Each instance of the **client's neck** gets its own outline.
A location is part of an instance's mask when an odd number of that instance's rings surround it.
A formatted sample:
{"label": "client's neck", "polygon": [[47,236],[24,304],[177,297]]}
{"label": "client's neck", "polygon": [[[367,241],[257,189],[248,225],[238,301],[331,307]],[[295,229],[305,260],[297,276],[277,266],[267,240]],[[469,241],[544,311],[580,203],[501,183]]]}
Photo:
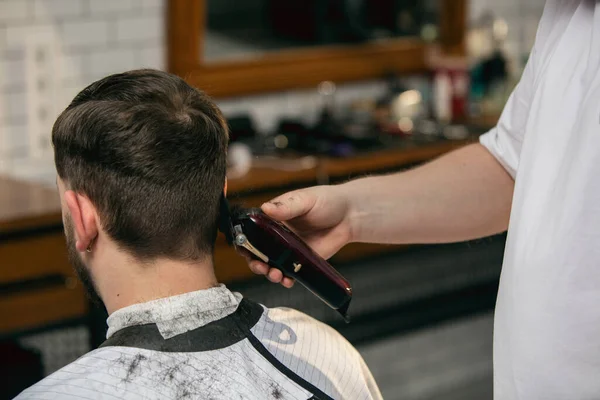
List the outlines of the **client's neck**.
{"label": "client's neck", "polygon": [[208,256],[203,260],[191,262],[184,262],[165,259],[158,259],[148,263],[140,263],[121,252],[112,252],[108,254],[97,254],[97,260],[94,264],[94,281],[98,291],[109,314],[119,309],[130,305],[204,289],[214,287],[218,285],[212,262],[212,257]]}

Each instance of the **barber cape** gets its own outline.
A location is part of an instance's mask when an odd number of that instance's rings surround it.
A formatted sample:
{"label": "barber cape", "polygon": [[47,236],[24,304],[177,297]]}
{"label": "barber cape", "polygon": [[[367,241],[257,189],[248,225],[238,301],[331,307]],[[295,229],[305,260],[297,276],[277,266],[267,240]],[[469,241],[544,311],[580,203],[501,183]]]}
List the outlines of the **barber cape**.
{"label": "barber cape", "polygon": [[115,311],[108,319],[107,341],[98,348],[52,374],[20,394],[17,399],[267,399],[380,399],[381,395],[370,372],[356,349],[333,329],[300,312],[285,308],[270,309],[246,299],[222,286],[134,305]]}

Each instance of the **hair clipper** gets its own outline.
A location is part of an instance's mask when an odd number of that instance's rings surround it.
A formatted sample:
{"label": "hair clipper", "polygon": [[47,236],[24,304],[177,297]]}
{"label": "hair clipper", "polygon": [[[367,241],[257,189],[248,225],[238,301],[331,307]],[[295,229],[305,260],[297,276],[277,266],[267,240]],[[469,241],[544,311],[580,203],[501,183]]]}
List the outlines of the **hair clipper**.
{"label": "hair clipper", "polygon": [[255,208],[246,209],[242,208],[230,209],[227,201],[223,196],[221,207],[220,229],[225,235],[229,243],[234,245],[238,251],[244,252],[252,258],[263,262],[274,268],[281,270],[284,275],[296,280],[332,308],[338,311],[345,321],[350,322],[347,312],[352,296],[352,289],[350,283],[324,259],[318,255],[300,238],[284,225],[269,217],[259,209]]}

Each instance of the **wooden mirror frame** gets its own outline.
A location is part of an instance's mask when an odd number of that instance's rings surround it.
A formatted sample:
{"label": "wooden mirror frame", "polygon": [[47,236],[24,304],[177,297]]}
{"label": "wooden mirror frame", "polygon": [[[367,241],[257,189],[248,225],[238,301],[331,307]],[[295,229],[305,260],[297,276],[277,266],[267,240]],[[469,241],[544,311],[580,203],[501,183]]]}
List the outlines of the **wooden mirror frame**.
{"label": "wooden mirror frame", "polygon": [[[313,87],[325,80],[343,82],[378,78],[389,72],[402,74],[423,72],[427,70],[427,45],[419,39],[405,38],[353,45],[335,45],[304,49],[293,49],[270,53],[253,59],[234,61],[223,61],[206,64],[202,62],[201,45],[203,37],[207,0],[168,0],[167,19],[167,48],[168,70],[184,78],[191,84],[204,90],[213,97],[225,97],[275,91]],[[442,53],[450,55],[464,55],[467,5],[467,0],[439,0],[440,4],[440,44]]]}

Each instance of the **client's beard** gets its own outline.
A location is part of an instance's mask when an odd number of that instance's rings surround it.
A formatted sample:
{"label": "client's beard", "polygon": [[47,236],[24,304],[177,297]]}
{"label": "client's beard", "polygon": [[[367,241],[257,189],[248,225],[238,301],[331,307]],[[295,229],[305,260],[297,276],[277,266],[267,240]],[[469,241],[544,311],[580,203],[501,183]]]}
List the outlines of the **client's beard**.
{"label": "client's beard", "polygon": [[76,241],[74,237],[74,228],[73,223],[68,213],[65,217],[65,235],[69,261],[72,265],[79,279],[83,285],[88,299],[95,305],[102,307],[103,303],[95,287],[90,271],[81,258],[79,253],[76,248]]}

